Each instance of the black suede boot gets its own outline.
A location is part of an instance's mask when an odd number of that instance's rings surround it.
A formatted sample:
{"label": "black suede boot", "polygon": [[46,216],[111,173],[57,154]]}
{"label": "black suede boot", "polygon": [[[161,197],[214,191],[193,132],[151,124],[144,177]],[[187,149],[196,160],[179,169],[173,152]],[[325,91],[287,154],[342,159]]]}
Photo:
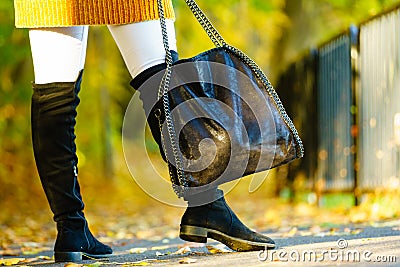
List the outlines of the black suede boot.
{"label": "black suede boot", "polygon": [[[232,249],[238,251],[248,251],[261,250],[275,247],[274,241],[270,238],[252,231],[242,223],[226,203],[221,190],[217,190],[214,186],[195,193],[193,189],[190,194],[185,195],[185,200],[188,201],[188,207],[181,220],[180,237],[185,240],[193,242],[201,242],[206,243],[208,237],[223,243]],[[160,102],[154,105],[157,101],[157,92],[162,76],[159,72],[165,69],[165,64],[160,64],[149,69],[141,73],[131,82],[131,86],[139,92],[152,134],[159,147],[162,157],[166,160],[161,142],[161,136],[159,124],[159,118],[163,121],[164,117],[162,113],[163,108]],[[147,81],[145,88],[141,90],[140,87]],[[157,109],[162,111],[158,114],[155,114]],[[172,165],[172,170],[171,175],[174,175],[174,170]],[[150,76],[153,79],[149,80]]]}
{"label": "black suede boot", "polygon": [[[274,248],[275,244],[273,240],[268,237],[251,230],[241,222],[227,204],[224,198],[222,190],[216,190],[220,197],[216,200],[205,205],[196,206],[190,202],[196,201],[196,198],[192,199],[189,199],[189,206],[185,212],[181,220],[180,231],[180,238],[187,241],[205,243],[207,242],[207,238],[211,238],[224,244],[235,251],[249,251],[264,250],[268,248]],[[200,199],[204,200],[204,195]]]}
{"label": "black suede boot", "polygon": [[97,258],[109,256],[112,252],[111,248],[99,242],[91,233],[83,213],[84,204],[80,194],[80,189],[77,178],[78,173],[77,166],[78,160],[76,152],[74,127],[76,123],[76,109],[80,101],[78,95],[82,78],[82,71],[76,82],[63,83],[33,84],[33,91],[31,111],[32,137],[35,159],[42,185],[54,216],[58,232],[54,250],[55,261],[79,261],[86,258]]}

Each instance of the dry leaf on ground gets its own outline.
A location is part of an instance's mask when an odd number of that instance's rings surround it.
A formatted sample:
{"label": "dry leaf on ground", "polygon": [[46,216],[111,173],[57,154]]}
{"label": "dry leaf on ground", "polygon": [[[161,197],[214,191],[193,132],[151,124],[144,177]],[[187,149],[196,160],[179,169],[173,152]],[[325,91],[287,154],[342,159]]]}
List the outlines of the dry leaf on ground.
{"label": "dry leaf on ground", "polygon": [[283,237],[292,237],[297,233],[298,229],[297,227],[292,227],[294,228],[291,228],[289,232],[283,234]]}
{"label": "dry leaf on ground", "polygon": [[191,252],[191,248],[188,246],[186,246],[179,249],[179,250],[171,254],[177,255],[178,254],[182,254],[189,253]]}
{"label": "dry leaf on ground", "polygon": [[81,267],[84,265],[82,264],[71,263],[67,263],[63,266],[66,267]]}
{"label": "dry leaf on ground", "polygon": [[200,248],[205,246],[205,243],[190,242],[186,242],[186,243],[178,245],[178,248],[188,247],[193,248]]}
{"label": "dry leaf on ground", "polygon": [[9,258],[5,259],[1,258],[0,261],[0,265],[11,266],[19,263],[23,261],[24,260],[26,259],[24,258]]}
{"label": "dry leaf on ground", "polygon": [[145,248],[141,248],[139,247],[137,248],[133,248],[127,251],[130,253],[133,254],[140,254],[145,252],[149,249]]}
{"label": "dry leaf on ground", "polygon": [[189,264],[197,262],[197,259],[189,258],[187,257],[182,259],[178,262],[181,264]]}
{"label": "dry leaf on ground", "polygon": [[38,256],[37,259],[42,260],[51,260],[52,258],[48,256]]}
{"label": "dry leaf on ground", "polygon": [[214,246],[212,245],[207,245],[206,247],[211,254],[227,253],[231,253],[232,251],[228,249],[225,245],[219,244]]}
{"label": "dry leaf on ground", "polygon": [[163,256],[168,254],[166,253],[162,253],[158,251],[156,251],[156,256]]}
{"label": "dry leaf on ground", "polygon": [[150,251],[151,250],[164,250],[170,248],[171,246],[166,245],[164,246],[157,246],[151,247]]}
{"label": "dry leaf on ground", "polygon": [[105,265],[101,262],[96,262],[94,263],[88,264],[84,264],[85,267],[99,267]]}
{"label": "dry leaf on ground", "polygon": [[19,249],[3,249],[5,250],[0,250],[0,255],[3,256],[17,256],[21,254],[21,250]]}

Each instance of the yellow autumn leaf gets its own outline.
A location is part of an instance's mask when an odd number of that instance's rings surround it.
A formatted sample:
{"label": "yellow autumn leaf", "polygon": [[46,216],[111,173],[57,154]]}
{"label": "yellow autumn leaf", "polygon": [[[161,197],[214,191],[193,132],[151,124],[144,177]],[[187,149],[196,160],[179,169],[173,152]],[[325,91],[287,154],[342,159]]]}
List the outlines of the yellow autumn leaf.
{"label": "yellow autumn leaf", "polygon": [[11,266],[17,264],[22,261],[26,259],[24,258],[7,258],[5,259],[1,258],[0,261],[0,265]]}
{"label": "yellow autumn leaf", "polygon": [[51,260],[52,258],[48,256],[38,256],[37,259],[42,260]]}
{"label": "yellow autumn leaf", "polygon": [[141,261],[141,262],[134,263],[130,266],[146,266],[150,265],[150,263],[145,261]]}
{"label": "yellow autumn leaf", "polygon": [[297,233],[298,229],[297,227],[292,227],[294,228],[291,228],[289,232],[286,233],[282,236],[287,237],[292,237]]}
{"label": "yellow autumn leaf", "polygon": [[84,265],[82,264],[71,263],[67,263],[63,266],[66,267],[81,267]]}
{"label": "yellow autumn leaf", "polygon": [[362,230],[364,229],[358,228],[357,229],[351,230],[350,234],[352,235],[356,235],[364,231]]}
{"label": "yellow autumn leaf", "polygon": [[173,253],[172,254],[176,255],[183,254],[191,252],[191,250],[189,246],[187,246],[180,248],[180,249]]}
{"label": "yellow autumn leaf", "polygon": [[101,262],[96,262],[94,263],[82,265],[85,267],[99,267],[103,265],[103,263]]}
{"label": "yellow autumn leaf", "polygon": [[157,246],[151,247],[151,250],[164,250],[170,248],[170,246],[165,245],[163,246]]}
{"label": "yellow autumn leaf", "polygon": [[128,252],[132,254],[139,254],[143,253],[147,251],[147,248],[143,248],[137,247],[139,248],[131,248]]}
{"label": "yellow autumn leaf", "polygon": [[189,258],[187,257],[182,259],[178,262],[181,264],[189,264],[197,262],[197,259]]}
{"label": "yellow autumn leaf", "polygon": [[224,246],[220,246],[216,245],[216,246],[211,245],[207,245],[206,247],[211,254],[228,253],[232,252],[229,250]]}
{"label": "yellow autumn leaf", "polygon": [[49,248],[44,247],[42,248],[25,248],[22,250],[22,254],[25,255],[35,255],[41,253],[41,252],[49,250]]}

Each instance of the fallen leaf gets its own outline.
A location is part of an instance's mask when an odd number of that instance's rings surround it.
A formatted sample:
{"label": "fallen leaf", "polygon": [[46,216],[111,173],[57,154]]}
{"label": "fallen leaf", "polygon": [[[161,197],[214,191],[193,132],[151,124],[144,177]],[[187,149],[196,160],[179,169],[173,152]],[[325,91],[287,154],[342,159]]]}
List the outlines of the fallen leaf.
{"label": "fallen leaf", "polygon": [[36,258],[27,258],[19,262],[22,263],[29,263],[34,262],[39,260],[39,259],[35,257]]}
{"label": "fallen leaf", "polygon": [[96,263],[86,264],[83,266],[87,267],[98,267],[103,265],[103,263],[101,262],[94,262]]}
{"label": "fallen leaf", "polygon": [[300,231],[299,235],[300,234],[302,236],[310,236],[314,234],[310,231]]}
{"label": "fallen leaf", "polygon": [[52,258],[48,256],[38,256],[37,258],[40,260],[52,260]]}
{"label": "fallen leaf", "polygon": [[197,259],[189,258],[187,257],[182,259],[178,262],[181,264],[189,264],[197,262]]}
{"label": "fallen leaf", "polygon": [[216,246],[211,245],[207,245],[206,247],[211,254],[228,253],[232,252],[231,250],[227,249],[225,245],[220,244],[218,245],[214,245]]}
{"label": "fallen leaf", "polygon": [[351,230],[350,234],[355,235],[359,234],[359,233],[363,232],[363,229],[362,229],[358,228],[360,229],[355,229]]}
{"label": "fallen leaf", "polygon": [[22,250],[22,254],[25,255],[35,255],[40,253],[44,251],[48,251],[51,249],[47,247],[42,247],[38,248],[34,247],[26,247],[24,248],[23,246]]}
{"label": "fallen leaf", "polygon": [[166,246],[168,245],[164,246],[155,246],[150,249],[152,250],[164,250],[170,248],[170,246]]}
{"label": "fallen leaf", "polygon": [[205,243],[190,242],[186,242],[186,243],[178,245],[178,248],[188,247],[193,248],[200,248],[205,246]]}
{"label": "fallen leaf", "polygon": [[325,232],[322,232],[314,234],[314,236],[319,237],[325,237],[327,234]]}
{"label": "fallen leaf", "polygon": [[[161,262],[161,260],[153,259],[144,259],[146,260],[142,260],[133,262],[106,262],[108,263],[98,262],[101,263],[103,265],[120,266],[147,266],[151,264],[150,262]],[[88,265],[84,265],[85,267]]]}
{"label": "fallen leaf", "polygon": [[205,252],[196,251],[194,251],[189,254],[194,255],[205,256],[209,254]]}
{"label": "fallen leaf", "polygon": [[136,232],[136,237],[139,239],[148,239],[155,236],[155,231],[151,229],[147,230],[143,230],[139,231]]}
{"label": "fallen leaf", "polygon": [[39,243],[35,242],[24,242],[22,246],[28,248],[39,248],[41,245]]}
{"label": "fallen leaf", "polygon": [[292,237],[297,233],[298,229],[297,227],[292,227],[289,232],[288,232],[282,235],[285,237]]}
{"label": "fallen leaf", "polygon": [[314,233],[314,235],[319,233],[322,232],[322,228],[318,225],[316,225],[312,226],[309,230],[313,235]]}
{"label": "fallen leaf", "polygon": [[150,263],[146,261],[142,261],[140,262],[132,263],[131,266],[146,266],[150,265]]}
{"label": "fallen leaf", "polygon": [[336,235],[337,234],[337,230],[339,229],[335,228],[331,228],[329,231],[329,235]]}
{"label": "fallen leaf", "polygon": [[186,246],[182,248],[181,248],[177,251],[171,254],[175,255],[184,254],[191,252],[191,248],[187,246]]}
{"label": "fallen leaf", "polygon": [[143,253],[147,251],[147,248],[143,248],[137,247],[139,248],[133,248],[128,251],[129,253],[134,254],[139,254]]}
{"label": "fallen leaf", "polygon": [[350,215],[350,221],[353,223],[357,223],[361,222],[368,221],[369,215],[368,216],[367,212],[363,211],[358,211]]}
{"label": "fallen leaf", "polygon": [[71,263],[67,263],[63,266],[66,267],[81,267],[84,265],[81,264]]}
{"label": "fallen leaf", "polygon": [[166,234],[165,235],[166,237],[170,239],[174,239],[178,237],[177,231],[174,229],[170,230],[172,229],[168,230]]}
{"label": "fallen leaf", "polygon": [[0,255],[3,256],[16,256],[20,255],[21,251],[18,249],[7,249],[3,250],[0,250]]}
{"label": "fallen leaf", "polygon": [[5,259],[1,258],[0,261],[0,265],[11,266],[19,263],[24,260],[26,259],[24,258],[9,258]]}

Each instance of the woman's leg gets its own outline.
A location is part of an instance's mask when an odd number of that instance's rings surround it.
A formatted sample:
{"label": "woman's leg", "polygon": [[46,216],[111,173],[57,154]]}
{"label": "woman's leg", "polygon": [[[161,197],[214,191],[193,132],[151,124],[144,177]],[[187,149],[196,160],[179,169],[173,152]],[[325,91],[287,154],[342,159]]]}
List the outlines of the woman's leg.
{"label": "woman's leg", "polygon": [[[156,20],[148,21],[124,25],[108,26],[111,33],[121,53],[127,67],[132,77],[133,78],[151,67],[165,62],[165,49],[164,49],[160,23],[157,19]],[[172,20],[166,20],[166,23],[170,50],[177,51],[174,23]]]}
{"label": "woman's leg", "polygon": [[35,76],[35,84],[43,84],[55,82],[74,82],[78,77],[79,73],[84,67],[86,53],[88,34],[88,26],[79,26],[75,27],[44,28],[38,29],[31,29],[29,33]]}
{"label": "woman's leg", "polygon": [[37,167],[43,188],[45,192],[56,222],[58,231],[54,249],[55,261],[79,261],[86,255],[96,258],[112,253],[112,249],[101,243],[94,238],[89,229],[83,213],[84,204],[81,197],[78,176],[74,126],[76,122],[76,109],[80,101],[78,94],[79,93],[86,50],[88,27],[69,27],[67,28],[57,28],[35,29],[30,30],[30,37],[35,75],[35,81],[33,88],[31,111],[32,136],[33,148]]}
{"label": "woman's leg", "polygon": [[[108,26],[111,33],[119,49],[127,67],[133,79],[130,84],[135,90],[139,90],[142,84],[151,77],[154,77],[151,81],[152,85],[147,86],[149,90],[140,91],[140,99],[142,100],[143,108],[147,117],[147,121],[150,127],[152,135],[159,146],[161,154],[164,156],[162,149],[159,122],[152,110],[157,100],[158,89],[159,81],[153,76],[165,69],[165,58],[166,54],[159,20],[148,21],[124,25]],[[171,20],[166,20],[167,31],[168,35],[169,47],[172,52],[173,61],[178,59],[174,22]]]}

